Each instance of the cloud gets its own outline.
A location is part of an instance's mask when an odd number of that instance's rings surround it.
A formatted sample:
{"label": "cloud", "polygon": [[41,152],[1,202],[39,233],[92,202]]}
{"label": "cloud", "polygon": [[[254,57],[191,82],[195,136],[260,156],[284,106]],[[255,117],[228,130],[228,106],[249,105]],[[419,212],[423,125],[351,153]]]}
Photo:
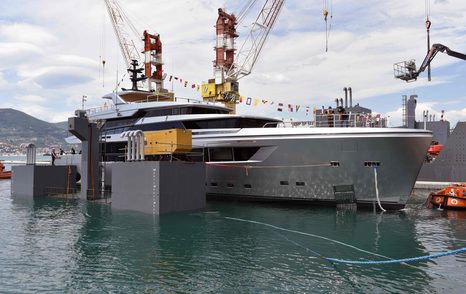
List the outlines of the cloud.
{"label": "cloud", "polygon": [[50,89],[59,88],[70,87],[82,84],[85,84],[93,80],[91,77],[79,73],[75,73],[68,71],[64,71],[57,69],[45,73],[34,78],[33,81],[37,83],[41,87]]}
{"label": "cloud", "polygon": [[32,44],[40,46],[49,45],[59,40],[54,36],[46,29],[42,27],[25,23],[13,23],[11,24],[6,24],[0,25],[0,40],[3,42],[21,43],[25,43]]}
{"label": "cloud", "polygon": [[23,96],[19,96],[15,97],[15,101],[16,100],[24,102],[40,103],[46,101],[46,98],[42,97],[43,96],[33,95],[27,95]]}
{"label": "cloud", "polygon": [[19,42],[11,43],[4,43],[0,42],[0,60],[3,60],[0,64],[0,69],[4,69],[17,67],[23,64],[30,62],[34,60],[41,59],[43,55],[42,49],[38,46],[33,44],[25,43],[17,43]]}

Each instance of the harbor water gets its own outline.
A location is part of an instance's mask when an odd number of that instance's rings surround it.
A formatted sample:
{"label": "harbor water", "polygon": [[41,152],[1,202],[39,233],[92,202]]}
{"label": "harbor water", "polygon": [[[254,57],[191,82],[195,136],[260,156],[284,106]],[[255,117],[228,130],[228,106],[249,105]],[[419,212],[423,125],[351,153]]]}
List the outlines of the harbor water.
{"label": "harbor water", "polygon": [[331,263],[322,257],[356,260],[383,260],[422,256],[466,247],[466,213],[461,211],[442,211],[423,208],[420,204],[413,204],[403,211],[376,213],[369,210],[337,211],[333,208],[325,208],[256,203],[224,202],[209,202],[204,211],[166,215],[159,217],[132,212],[112,210],[110,205],[67,199],[47,199],[23,200],[10,197],[10,180],[0,180],[0,293],[68,292],[91,293],[140,293],[284,293],[372,293],[395,292],[438,293],[464,293],[465,279],[466,253],[406,264],[364,265],[351,265]]}

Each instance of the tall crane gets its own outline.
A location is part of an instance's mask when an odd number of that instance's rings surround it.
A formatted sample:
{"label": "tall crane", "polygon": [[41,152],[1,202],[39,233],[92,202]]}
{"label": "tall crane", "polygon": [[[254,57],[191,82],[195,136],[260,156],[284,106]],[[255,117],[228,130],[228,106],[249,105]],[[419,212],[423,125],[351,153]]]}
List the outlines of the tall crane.
{"label": "tall crane", "polygon": [[440,44],[433,44],[425,57],[423,62],[418,70],[416,68],[415,61],[414,59],[397,63],[394,64],[394,74],[396,78],[403,80],[407,82],[411,82],[417,80],[418,76],[428,67],[438,52],[446,53],[447,55],[455,57],[466,61],[466,54],[461,53],[451,50],[444,45]]}
{"label": "tall crane", "polygon": [[133,40],[137,36],[139,40],[139,33],[131,22],[126,14],[117,0],[105,0],[106,7],[110,17],[116,36],[117,36],[119,45],[124,58],[125,63],[128,69],[132,67],[133,60],[140,62],[140,51]]}
{"label": "tall crane", "polygon": [[213,100],[222,102],[234,110],[236,100],[239,96],[239,87],[238,80],[250,74],[283,6],[285,0],[266,0],[253,24],[247,37],[235,57],[235,40],[238,36],[236,29],[238,22],[244,19],[245,15],[252,10],[258,0],[250,0],[242,10],[238,18],[233,14],[229,14],[221,9],[218,10],[218,16],[216,26],[217,39],[215,48],[216,54],[216,58],[214,62],[214,79],[210,79],[207,83],[202,85],[202,96],[204,100]]}
{"label": "tall crane", "polygon": [[[163,87],[163,78],[162,45],[159,34],[150,34],[146,31],[141,35],[132,23],[117,0],[104,0],[116,35],[118,40],[123,57],[128,70],[131,74],[130,78],[133,84],[132,90],[138,90],[137,82],[144,80],[148,81],[148,90],[153,91],[152,84],[155,83],[157,92],[167,92]],[[144,70],[137,67],[144,62]],[[144,53],[144,61],[141,57],[140,52]],[[143,70],[145,75],[138,76]],[[139,42],[135,43],[136,38]],[[139,43],[142,39],[143,43]]]}

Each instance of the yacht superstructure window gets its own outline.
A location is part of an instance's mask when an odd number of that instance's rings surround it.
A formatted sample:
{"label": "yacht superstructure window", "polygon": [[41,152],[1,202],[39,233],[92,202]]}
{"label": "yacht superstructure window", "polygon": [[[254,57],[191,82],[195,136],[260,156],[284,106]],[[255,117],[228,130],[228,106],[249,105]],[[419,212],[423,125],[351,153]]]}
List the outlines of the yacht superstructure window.
{"label": "yacht superstructure window", "polygon": [[206,161],[248,161],[261,147],[219,147],[217,148],[208,148],[208,152],[204,155]]}
{"label": "yacht superstructure window", "polygon": [[188,129],[215,129],[238,128],[253,128],[272,127],[276,127],[276,121],[272,121],[261,119],[246,118],[230,117],[219,119],[211,119],[193,120],[185,121],[183,122],[187,130]]}
{"label": "yacht superstructure window", "polygon": [[142,130],[143,131],[154,131],[158,130],[177,129],[184,129],[184,125],[179,121],[169,121],[167,122],[163,122],[144,124],[135,126],[134,129]]}
{"label": "yacht superstructure window", "polygon": [[209,155],[210,161],[233,161],[233,152],[232,148],[209,148]]}
{"label": "yacht superstructure window", "polygon": [[228,110],[225,110],[205,107],[195,106],[175,106],[177,107],[172,107],[160,109],[153,109],[145,111],[144,117],[152,117],[163,116],[185,114],[228,114]]}
{"label": "yacht superstructure window", "polygon": [[239,148],[234,148],[234,160],[237,161],[246,161],[250,159],[259,149],[259,147],[237,147]]}

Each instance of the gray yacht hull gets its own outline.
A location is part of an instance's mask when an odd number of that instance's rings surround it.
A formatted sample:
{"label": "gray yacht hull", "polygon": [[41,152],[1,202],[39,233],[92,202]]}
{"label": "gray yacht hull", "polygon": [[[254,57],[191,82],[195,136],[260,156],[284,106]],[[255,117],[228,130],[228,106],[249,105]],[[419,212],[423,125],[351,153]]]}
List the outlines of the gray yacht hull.
{"label": "gray yacht hull", "polygon": [[330,204],[335,203],[339,195],[347,194],[355,198],[359,205],[372,205],[376,202],[375,168],[377,173],[377,186],[381,203],[388,208],[397,208],[404,207],[410,195],[423,162],[432,137],[429,132],[399,132],[395,129],[384,129],[379,132],[365,133],[348,133],[348,128],[342,128],[341,133],[334,129],[331,134],[326,134],[325,130],[318,128],[311,132],[297,132],[289,136],[268,134],[253,137],[223,136],[196,138],[195,143],[205,146],[265,146],[273,150],[266,158],[259,162],[209,162],[207,166],[207,192],[209,196],[224,199],[237,198],[270,201],[301,201]]}

